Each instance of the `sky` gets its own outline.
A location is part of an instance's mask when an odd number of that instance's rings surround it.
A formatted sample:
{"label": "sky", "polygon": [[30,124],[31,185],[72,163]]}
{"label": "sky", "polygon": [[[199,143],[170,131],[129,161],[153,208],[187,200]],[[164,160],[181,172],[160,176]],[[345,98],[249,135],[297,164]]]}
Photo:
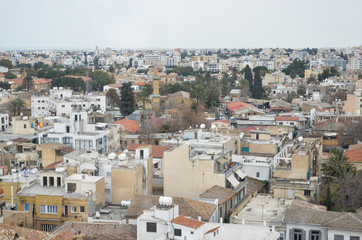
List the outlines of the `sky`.
{"label": "sky", "polygon": [[0,0],[1,15],[0,49],[72,49],[83,48],[94,49],[96,45],[100,47],[123,48],[257,48],[271,47],[275,48],[334,47],[347,47],[358,46],[362,44],[362,0],[356,0],[251,0],[109,0]]}

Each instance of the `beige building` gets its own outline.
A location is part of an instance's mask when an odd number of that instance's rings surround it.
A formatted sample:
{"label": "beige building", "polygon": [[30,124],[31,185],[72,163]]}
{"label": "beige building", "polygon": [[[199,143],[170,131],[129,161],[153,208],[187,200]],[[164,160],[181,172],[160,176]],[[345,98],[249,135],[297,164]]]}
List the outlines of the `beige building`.
{"label": "beige building", "polygon": [[292,146],[286,146],[289,148],[289,152],[284,156],[279,158],[278,155],[275,160],[275,166],[273,174],[274,179],[270,182],[271,186],[271,191],[273,192],[273,196],[277,198],[286,198],[290,199],[296,196],[307,198],[312,197],[319,192],[318,185],[318,181],[320,174],[320,162],[322,158],[322,145],[320,139],[310,138],[305,138],[303,141],[296,143]]}
{"label": "beige building", "polygon": [[361,114],[362,106],[362,89],[358,89],[352,94],[347,94],[347,99],[348,100],[344,101],[343,111],[347,113],[351,113],[360,115]]}
{"label": "beige building", "polygon": [[39,158],[40,162],[40,168],[45,168],[51,164],[55,162],[59,162],[63,161],[63,156],[67,153],[72,152],[74,149],[71,148],[66,145],[57,143],[42,143],[44,144],[37,145],[36,148],[36,152]]}
{"label": "beige building", "polygon": [[34,134],[38,131],[45,128],[49,123],[45,121],[44,117],[24,117],[18,116],[12,118],[12,133],[15,134],[27,135]]}
{"label": "beige building", "polygon": [[111,182],[112,184],[111,188],[112,194],[112,203],[120,204],[122,200],[131,200],[136,196],[142,194],[143,182],[143,168],[141,164],[131,164],[120,166],[112,167],[111,174],[111,178],[112,178]]}

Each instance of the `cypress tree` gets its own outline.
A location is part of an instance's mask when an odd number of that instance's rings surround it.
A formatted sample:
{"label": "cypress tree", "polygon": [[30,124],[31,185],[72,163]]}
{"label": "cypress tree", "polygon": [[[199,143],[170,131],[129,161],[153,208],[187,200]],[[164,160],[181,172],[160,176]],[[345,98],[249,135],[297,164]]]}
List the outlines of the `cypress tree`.
{"label": "cypress tree", "polygon": [[249,87],[251,91],[253,88],[253,78],[251,69],[248,64],[245,68],[245,79],[247,79],[249,83]]}
{"label": "cypress tree", "polygon": [[253,98],[258,99],[260,99],[262,95],[262,80],[260,72],[260,70],[255,71],[254,82],[252,90],[252,94]]}
{"label": "cypress tree", "polygon": [[133,91],[131,87],[133,85],[130,83],[124,83],[121,88],[120,110],[120,112],[123,114],[121,115],[127,116],[134,112],[135,108],[135,101]]}

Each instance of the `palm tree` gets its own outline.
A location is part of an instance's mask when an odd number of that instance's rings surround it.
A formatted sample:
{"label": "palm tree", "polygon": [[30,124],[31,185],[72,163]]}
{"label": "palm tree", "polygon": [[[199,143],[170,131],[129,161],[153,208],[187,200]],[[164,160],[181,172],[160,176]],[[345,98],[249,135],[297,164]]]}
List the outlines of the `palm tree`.
{"label": "palm tree", "polygon": [[142,102],[142,119],[141,119],[143,123],[144,117],[144,113],[146,106],[146,104],[148,104],[152,102],[150,98],[150,92],[146,90],[142,90],[142,92],[138,95],[137,100],[140,102]]}
{"label": "palm tree", "polygon": [[347,175],[351,173],[356,175],[356,168],[349,162],[348,161],[348,156],[345,154],[343,149],[341,150],[335,148],[330,152],[332,153],[327,162],[322,163],[322,169],[323,173],[327,176],[328,181],[335,181],[335,180],[344,178]]}
{"label": "palm tree", "polygon": [[194,98],[196,101],[196,113],[198,113],[198,109],[199,103],[203,101],[205,98],[205,91],[204,87],[199,84],[198,84],[194,86],[191,91],[191,98]]}
{"label": "palm tree", "polygon": [[10,103],[9,107],[9,111],[13,113],[15,115],[20,115],[20,113],[24,110],[26,105],[24,101],[25,100],[23,100],[19,98],[16,99],[11,102]]}
{"label": "palm tree", "polygon": [[32,78],[33,77],[28,76],[24,78],[23,81],[23,85],[22,83],[23,88],[27,89],[26,90],[26,91],[30,91],[33,87],[34,86],[34,82]]}

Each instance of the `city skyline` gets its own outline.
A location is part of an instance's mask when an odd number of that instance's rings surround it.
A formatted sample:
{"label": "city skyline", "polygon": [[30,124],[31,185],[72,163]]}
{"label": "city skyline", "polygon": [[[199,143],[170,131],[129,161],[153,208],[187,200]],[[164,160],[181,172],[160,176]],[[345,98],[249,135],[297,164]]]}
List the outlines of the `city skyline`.
{"label": "city skyline", "polygon": [[[96,46],[127,49],[134,48],[142,49],[153,48],[161,49],[168,48],[278,48],[333,47],[337,48],[359,46],[362,38],[361,26],[362,16],[357,13],[362,5],[360,1],[348,1],[342,5],[337,1],[305,1],[302,6],[285,0],[269,1],[261,0],[252,2],[227,0],[222,5],[215,1],[199,1],[195,3],[187,0],[177,5],[173,2],[164,0],[146,1],[119,1],[107,0],[79,1],[37,0],[30,2],[26,1],[6,2],[2,4],[8,11],[4,11],[0,18],[4,22],[8,22],[3,28],[3,35],[0,41],[0,49],[92,49]],[[347,12],[349,17],[344,17]]]}

